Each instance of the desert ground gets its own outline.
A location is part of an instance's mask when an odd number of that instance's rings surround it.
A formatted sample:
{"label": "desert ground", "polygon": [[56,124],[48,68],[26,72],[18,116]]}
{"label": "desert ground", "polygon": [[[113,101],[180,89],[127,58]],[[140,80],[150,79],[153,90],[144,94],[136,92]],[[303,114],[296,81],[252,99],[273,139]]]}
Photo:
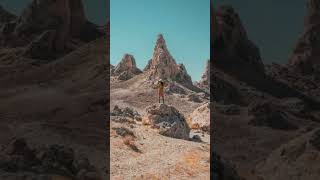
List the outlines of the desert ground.
{"label": "desert ground", "polygon": [[[110,102],[111,122],[110,132],[111,162],[111,177],[115,179],[209,179],[210,175],[210,132],[203,127],[210,128],[209,111],[209,94],[195,85],[191,84],[186,71],[179,71],[179,66],[172,57],[168,51],[163,37],[159,35],[154,51],[153,58],[149,61],[149,65],[142,71],[136,67],[133,55],[126,54],[117,66],[111,66]],[[153,88],[157,78],[169,79],[179,75],[176,74],[181,74],[186,78],[179,81],[171,80],[166,88],[165,99],[165,103],[159,103],[158,98],[157,89]],[[163,136],[161,128],[154,128],[162,122],[151,122],[151,124],[146,123],[147,121],[160,120],[164,117],[168,117],[163,119],[163,123],[178,123],[182,119],[183,123],[187,123],[187,127],[179,127],[173,131]],[[199,127],[192,127],[193,123],[189,119],[191,117],[200,116],[203,115],[202,122]],[[205,110],[196,114],[192,114],[195,110],[202,106]],[[187,128],[187,133],[182,136],[183,128]],[[164,73],[156,74],[163,69],[168,70]],[[168,126],[168,130],[175,128]],[[176,115],[173,111],[177,110]]]}

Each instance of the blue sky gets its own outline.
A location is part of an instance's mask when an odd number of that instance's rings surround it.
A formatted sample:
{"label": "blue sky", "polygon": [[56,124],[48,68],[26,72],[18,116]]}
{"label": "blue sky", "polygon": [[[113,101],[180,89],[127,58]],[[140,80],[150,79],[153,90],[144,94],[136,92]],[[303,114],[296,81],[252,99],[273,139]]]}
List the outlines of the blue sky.
{"label": "blue sky", "polygon": [[193,81],[199,80],[204,70],[206,61],[210,56],[210,0],[111,0],[110,3],[111,32],[110,41],[111,53],[110,58],[111,64],[116,65],[121,59],[124,54],[127,53],[134,55],[138,67],[143,69],[152,55],[156,40],[159,33],[163,34],[170,52],[175,59],[177,63],[183,63],[186,67],[188,72],[191,76]]}
{"label": "blue sky", "polygon": [[[105,25],[107,22],[109,18],[109,5],[108,0],[83,0],[84,6],[88,19],[93,22],[100,25]],[[1,5],[12,13],[16,14],[20,14],[22,11],[32,0],[0,0],[0,5]]]}

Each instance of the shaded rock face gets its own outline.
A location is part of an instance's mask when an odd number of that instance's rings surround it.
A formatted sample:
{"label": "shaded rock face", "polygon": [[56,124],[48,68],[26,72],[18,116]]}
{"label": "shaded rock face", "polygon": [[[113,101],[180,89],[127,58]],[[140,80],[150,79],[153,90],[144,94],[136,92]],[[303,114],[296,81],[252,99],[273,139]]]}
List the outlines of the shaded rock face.
{"label": "shaded rock face", "polygon": [[[81,41],[88,42],[102,36],[103,35],[94,24],[88,22],[85,16],[83,5],[81,0],[57,0],[53,1],[49,0],[33,0],[24,10],[20,16],[16,19],[3,25],[1,29],[0,38],[1,46],[18,47],[25,46],[42,38],[44,33],[48,31],[55,31],[53,39],[46,44],[44,40],[42,43],[43,46],[49,46],[51,53],[56,53],[65,54],[73,49],[67,46],[73,38]],[[39,58],[42,59],[42,52],[33,50],[33,52],[25,55],[35,58]],[[43,57],[45,60],[47,57]]]}
{"label": "shaded rock face", "polygon": [[293,53],[289,59],[289,65],[294,65],[295,69],[300,70],[302,73],[309,74],[315,73],[320,74],[320,60],[319,62],[320,54],[320,0],[308,0],[307,5],[307,15],[305,19],[305,23],[304,30],[295,47]]}
{"label": "shaded rock face", "polygon": [[25,55],[28,57],[39,59],[50,59],[54,58],[56,54],[52,52],[54,52],[54,40],[56,35],[56,31],[54,30],[49,30],[44,32],[38,37],[34,39],[27,47],[25,51]]}
{"label": "shaded rock face", "polygon": [[129,54],[125,54],[120,62],[114,69],[112,75],[117,76],[119,76],[119,79],[122,80],[126,80],[131,79],[134,75],[138,75],[138,74],[142,73],[142,71],[136,67],[136,63],[134,58],[133,56]]}
{"label": "shaded rock face", "polygon": [[171,84],[170,82],[166,90],[166,93],[170,94],[174,93],[177,94],[181,94],[186,95],[187,93],[187,91],[177,83],[176,82],[172,82]]}
{"label": "shaded rock face", "polygon": [[194,110],[188,117],[188,123],[191,128],[196,129],[201,129],[205,131],[210,132],[210,103],[207,103],[203,105]]}
{"label": "shaded rock face", "polygon": [[250,104],[248,108],[248,114],[253,115],[255,116],[250,120],[249,124],[251,125],[258,126],[265,126],[270,127],[274,129],[289,130],[295,130],[299,128],[294,124],[290,122],[290,118],[287,113],[281,110],[281,106],[277,106],[276,102],[268,101],[265,101],[261,102],[255,102]]}
{"label": "shaded rock face", "polygon": [[311,137],[309,141],[312,146],[318,151],[320,152],[320,130],[316,130]]}
{"label": "shaded rock face", "polygon": [[148,63],[144,70],[149,72],[149,79],[153,80],[164,79],[169,79],[188,85],[192,85],[192,81],[190,76],[188,74],[183,64],[177,64],[175,60],[171,55],[167,48],[165,40],[162,34],[161,33],[158,37],[154,50],[152,58]]}
{"label": "shaded rock face", "polygon": [[320,174],[318,165],[320,160],[319,141],[319,129],[317,129],[299,137],[295,138],[282,146],[271,153],[269,157],[256,168],[260,176],[264,179],[273,180],[286,179],[309,180],[313,180],[318,179]]}
{"label": "shaded rock face", "polygon": [[216,10],[216,34],[215,39],[213,42],[212,51],[214,59],[214,63],[230,70],[235,69],[239,70],[239,68],[246,67],[252,72],[264,73],[264,66],[261,59],[259,49],[248,39],[247,34],[238,15],[231,6],[222,6]]}
{"label": "shaded rock face", "polygon": [[211,174],[210,172],[211,179],[228,180],[242,180],[242,179],[237,173],[234,167],[229,163],[224,160],[218,155],[213,151],[211,151],[211,159],[210,157],[211,163],[209,163],[213,166],[211,169]]}
{"label": "shaded rock face", "polygon": [[154,129],[155,128],[159,129],[159,134],[170,137],[188,140],[190,131],[189,127],[185,119],[181,113],[175,108],[171,106],[164,104],[155,104],[146,108],[146,113],[144,116],[142,120],[143,124],[147,125],[151,125]]}
{"label": "shaded rock face", "polygon": [[[283,82],[269,76],[265,73],[264,66],[261,60],[259,50],[248,38],[238,15],[231,6],[221,6],[216,12],[216,18],[217,24],[216,33],[216,37],[212,47],[212,59],[213,65],[210,70],[211,78],[215,78],[215,74],[211,73],[214,68],[219,69],[224,74],[226,74],[241,82],[245,83],[249,86],[255,88],[255,91],[263,92],[278,98],[291,97],[297,97],[301,99],[306,100],[311,104],[318,104],[310,100],[302,93],[291,87]],[[219,83],[213,80],[217,85],[213,92],[221,92],[219,90],[220,82],[225,82],[221,85],[232,84],[221,75],[218,79]],[[232,98],[234,104],[238,104],[236,101],[240,98],[236,97],[222,97],[215,94],[214,97],[227,101]],[[235,93],[228,93],[227,96],[240,96]],[[223,96],[225,96],[223,88],[221,88]],[[238,94],[243,94],[239,90]]]}
{"label": "shaded rock face", "polygon": [[206,92],[209,93],[210,91],[210,60],[208,60],[205,67],[205,70],[202,76],[201,77],[200,81],[197,84],[197,86],[202,89]]}
{"label": "shaded rock face", "polygon": [[6,23],[7,23],[15,19],[16,17],[16,16],[12,14],[7,11],[0,5],[0,25]]}
{"label": "shaded rock face", "polygon": [[194,93],[187,95],[188,102],[189,101],[190,101],[194,102],[199,103],[203,102],[201,98],[200,98],[198,94]]}
{"label": "shaded rock face", "polygon": [[22,33],[26,31],[41,31],[53,28],[59,31],[60,36],[66,36],[70,34],[72,36],[78,36],[81,30],[85,25],[87,20],[86,19],[82,2],[81,0],[58,0],[54,1],[42,0],[34,0],[23,12],[19,19],[16,31],[18,33]]}
{"label": "shaded rock face", "polygon": [[227,115],[239,115],[240,113],[240,107],[237,105],[232,104],[226,105],[222,105],[215,103],[214,104],[215,109],[214,107],[214,109],[219,113]]}
{"label": "shaded rock face", "polygon": [[4,149],[0,154],[0,178],[11,179],[18,179],[24,177],[23,179],[51,179],[55,177],[58,177],[66,179],[89,179],[98,180],[102,179],[99,174],[95,167],[91,165],[88,159],[82,156],[77,157],[73,149],[62,146],[56,145],[52,145],[48,147],[30,148],[24,139],[16,139],[7,146]]}

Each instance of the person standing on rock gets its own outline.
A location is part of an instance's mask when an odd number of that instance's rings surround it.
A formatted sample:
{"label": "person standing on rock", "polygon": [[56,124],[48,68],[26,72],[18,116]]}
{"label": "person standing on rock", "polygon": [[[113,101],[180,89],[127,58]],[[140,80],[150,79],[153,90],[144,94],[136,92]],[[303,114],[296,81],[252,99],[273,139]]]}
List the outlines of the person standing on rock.
{"label": "person standing on rock", "polygon": [[159,102],[160,104],[160,100],[162,96],[162,101],[164,105],[164,90],[167,85],[167,83],[166,83],[161,79],[160,79],[157,84],[155,88],[156,89],[158,89]]}

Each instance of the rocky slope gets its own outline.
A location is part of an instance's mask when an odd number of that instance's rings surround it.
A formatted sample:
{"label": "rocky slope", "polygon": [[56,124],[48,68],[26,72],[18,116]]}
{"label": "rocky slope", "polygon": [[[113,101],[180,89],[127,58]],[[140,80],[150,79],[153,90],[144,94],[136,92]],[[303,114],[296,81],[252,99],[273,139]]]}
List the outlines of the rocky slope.
{"label": "rocky slope", "polygon": [[258,165],[258,173],[265,179],[275,180],[282,179],[287,179],[310,180],[314,180],[318,179],[319,175],[319,156],[320,150],[319,146],[320,138],[320,129],[312,130],[311,131],[294,139],[283,145],[271,153],[269,157],[265,161]]}
{"label": "rocky slope", "polygon": [[111,142],[111,179],[209,179],[210,154],[210,150],[207,137],[196,135],[192,137],[187,126],[183,115],[172,106],[161,104],[155,104],[149,106],[139,113],[130,107],[120,108],[116,106],[112,112],[111,121],[111,130],[110,134]]}
{"label": "rocky slope", "polygon": [[[0,72],[1,76],[0,81],[3,85],[0,89],[0,96],[3,103],[0,107],[0,111],[1,121],[0,126],[1,132],[0,145],[8,144],[13,139],[25,139],[31,147],[45,146],[49,147],[55,144],[73,149],[75,154],[83,154],[103,177],[99,179],[105,179],[107,173],[105,137],[107,137],[108,132],[106,128],[105,114],[107,113],[108,103],[107,88],[106,84],[109,76],[109,68],[108,64],[109,52],[109,29],[107,29],[106,34],[89,42],[80,39],[81,43],[76,46],[74,50],[56,57],[51,57],[51,61],[44,61],[24,55],[30,44],[28,42],[37,36],[38,32],[34,31],[28,32],[36,36],[30,35],[26,41],[18,46],[11,44],[4,44],[0,50]],[[50,1],[34,1],[26,9],[22,18],[27,18],[21,22],[23,26],[30,27],[37,26],[38,19],[27,19],[28,13],[43,13],[40,20],[47,18],[50,23],[51,12],[41,12],[48,7],[55,9],[57,7]],[[39,42],[45,42],[46,38],[53,39],[58,37],[51,33],[50,27],[45,25],[40,28],[43,39]],[[9,38],[13,37],[23,39],[25,31],[21,31],[21,34],[15,32],[17,25],[11,33],[1,37]],[[56,1],[55,3],[67,2],[65,1]],[[5,175],[5,172],[1,171],[0,175]],[[44,8],[43,10],[39,10],[40,6]],[[45,171],[43,174],[47,175]]]}
{"label": "rocky slope", "polygon": [[[311,127],[319,127],[320,117],[319,100],[317,94],[319,94],[319,82],[314,71],[307,69],[308,74],[301,71],[300,65],[293,63],[292,58],[287,65],[279,65],[275,64],[264,66],[261,60],[258,49],[255,45],[247,39],[246,32],[242,24],[239,16],[231,6],[223,6],[216,10],[216,34],[211,51],[213,52],[212,62],[212,66],[210,70],[211,87],[213,94],[211,101],[212,107],[210,112],[212,119],[215,123],[214,129],[215,149],[217,153],[235,165],[235,169],[240,175],[246,179],[299,179],[299,176],[312,179],[318,175],[314,170],[308,177],[303,175],[303,169],[299,170],[300,175],[293,173],[295,167],[290,170],[285,168],[288,165],[290,169],[290,162],[294,161],[292,156],[285,160],[278,155],[271,155],[280,147],[298,136],[302,136],[309,131]],[[310,12],[317,8],[317,1],[308,1]],[[276,177],[270,174],[274,168],[279,169],[276,173]],[[311,20],[305,24],[315,24],[317,21]],[[307,49],[300,49],[302,53],[307,53]],[[309,13],[307,19],[310,19],[310,15],[315,13]],[[312,15],[314,20],[318,15]],[[294,50],[293,57],[297,54]],[[297,149],[297,154],[302,149]],[[262,163],[268,158],[267,163]]]}
{"label": "rocky slope", "polygon": [[[111,177],[117,179],[207,179],[210,177],[209,168],[209,159],[210,155],[209,140],[210,136],[208,132],[200,128],[195,129],[190,129],[190,121],[186,119],[194,116],[187,116],[196,109],[209,101],[208,94],[203,92],[201,89],[193,85],[191,79],[183,65],[177,64],[167,48],[163,36],[159,34],[154,50],[153,57],[144,69],[142,73],[138,73],[127,80],[122,80],[116,79],[114,75],[111,78],[110,96],[111,98],[110,105],[112,113],[111,120]],[[121,73],[130,72],[136,67],[132,57],[129,56],[123,59],[119,65],[112,69],[113,74],[119,68]],[[160,77],[169,83],[165,90],[165,104],[158,103],[157,89],[154,89],[155,84]],[[208,116],[208,108],[204,113]],[[200,118],[201,111],[197,114]]]}
{"label": "rocky slope", "polygon": [[209,95],[210,91],[210,60],[208,60],[206,64],[205,69],[202,76],[201,77],[200,81],[198,82],[196,82],[196,86],[197,86],[201,89],[208,93]]}
{"label": "rocky slope", "polygon": [[320,16],[320,5],[319,7],[320,1],[318,0],[307,0],[307,15],[305,21],[304,29],[297,43],[289,60],[289,64],[294,66],[298,70],[305,74],[310,74],[315,73],[319,74],[319,45],[319,41],[318,34],[320,31],[320,22],[319,24]]}

